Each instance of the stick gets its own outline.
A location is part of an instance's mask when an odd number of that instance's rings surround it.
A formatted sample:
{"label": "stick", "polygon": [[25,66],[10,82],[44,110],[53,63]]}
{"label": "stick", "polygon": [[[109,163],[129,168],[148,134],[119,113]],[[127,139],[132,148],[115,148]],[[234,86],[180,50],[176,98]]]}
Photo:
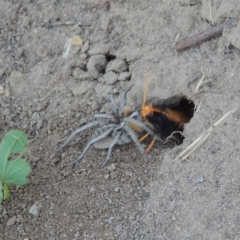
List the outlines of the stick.
{"label": "stick", "polygon": [[211,127],[202,134],[188,147],[175,158],[175,160],[180,159],[183,161],[185,161],[189,156],[190,155],[199,147],[206,141],[211,134],[214,128],[220,124],[224,119],[235,111],[235,109],[233,109],[227,113],[220,119]]}
{"label": "stick", "polygon": [[198,45],[215,37],[217,37],[221,35],[223,31],[224,27],[226,27],[226,26],[231,28],[236,26],[236,23],[234,19],[230,19],[228,20],[223,22],[212,28],[201,33],[195,35],[191,37],[188,37],[177,42],[175,47],[177,51],[181,51],[194,46]]}

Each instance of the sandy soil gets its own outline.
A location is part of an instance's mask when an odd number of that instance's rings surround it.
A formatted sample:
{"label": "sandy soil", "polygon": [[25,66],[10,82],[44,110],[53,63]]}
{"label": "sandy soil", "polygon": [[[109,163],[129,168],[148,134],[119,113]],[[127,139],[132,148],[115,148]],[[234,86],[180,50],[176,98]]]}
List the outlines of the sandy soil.
{"label": "sandy soil", "polygon": [[[214,0],[142,1],[115,0],[103,7],[89,8],[98,1],[23,0],[24,1],[0,1],[0,101],[0,138],[10,129],[22,129],[29,137],[29,153],[26,157],[33,168],[28,185],[20,188],[12,187],[12,199],[0,206],[0,239],[50,239],[233,239],[240,239],[240,165],[239,161],[240,119],[239,103],[240,47],[239,41],[240,27],[238,23],[240,14],[240,5],[238,0],[221,1]],[[169,149],[161,149],[157,143],[149,155],[151,161],[146,165],[134,144],[116,148],[107,167],[103,169],[98,169],[106,155],[106,151],[92,148],[78,167],[73,168],[71,162],[79,155],[92,133],[91,129],[77,138],[59,154],[54,154],[54,150],[73,130],[92,120],[94,113],[107,111],[110,107],[109,93],[112,89],[118,97],[121,90],[133,83],[134,85],[128,96],[128,106],[133,107],[142,103],[144,82],[147,74],[152,69],[148,97],[159,97],[164,98],[183,94],[202,104],[190,123],[186,125],[184,133],[186,138],[182,145]],[[175,49],[175,45],[178,40],[210,28],[228,18],[233,18],[238,25],[233,28],[225,28],[222,36],[179,53]],[[235,112],[216,128],[208,140],[185,161],[175,160],[176,156],[187,147],[204,131],[210,127],[227,112],[235,107]],[[94,68],[88,67],[89,59],[100,54],[106,61],[111,73],[107,75],[96,72]],[[76,34],[83,40],[83,46],[71,46],[70,51],[63,50],[65,45]],[[197,82],[188,83],[202,74],[206,75],[199,94],[193,94]],[[34,216],[28,212],[34,204],[40,213]],[[111,70],[110,62],[117,59],[120,64]]]}

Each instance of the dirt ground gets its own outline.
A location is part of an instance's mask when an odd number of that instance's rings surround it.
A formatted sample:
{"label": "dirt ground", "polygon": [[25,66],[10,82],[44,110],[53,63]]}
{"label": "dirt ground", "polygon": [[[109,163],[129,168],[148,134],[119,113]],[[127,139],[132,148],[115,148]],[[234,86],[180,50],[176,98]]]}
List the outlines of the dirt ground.
{"label": "dirt ground", "polygon": [[[240,239],[240,165],[239,161],[240,139],[240,111],[238,107],[240,99],[240,45],[239,41],[240,27],[239,21],[240,11],[240,4],[238,0],[221,1],[215,0],[187,0],[167,1],[119,0],[111,1],[105,6],[93,6],[98,0],[49,1],[43,0],[1,1],[0,8],[0,139],[9,129],[21,129],[27,134],[29,139],[27,160],[33,168],[28,185],[18,188],[12,187],[12,200],[0,205],[0,239],[9,240],[23,239],[27,240],[42,239],[189,239]],[[149,86],[148,97],[167,98],[176,95],[187,95],[200,106],[190,123],[186,125],[184,132],[185,139],[183,144],[170,149],[162,149],[157,143],[149,155],[150,161],[146,165],[134,144],[117,147],[112,154],[110,163],[103,169],[98,168],[106,157],[106,151],[92,148],[75,169],[71,163],[79,155],[94,130],[89,130],[79,136],[59,154],[54,154],[54,149],[62,143],[72,131],[92,120],[94,113],[104,112],[110,109],[109,93],[112,89],[119,100],[119,93],[133,82],[134,86],[128,95],[128,106],[133,107],[142,103],[143,91],[146,75],[152,70]],[[175,43],[185,37],[190,36],[210,28],[229,18],[235,19],[236,27],[224,29],[223,35],[197,46],[181,52],[175,50]],[[236,111],[214,129],[209,139],[185,161],[174,158],[232,108]],[[199,94],[193,93],[197,83],[194,79],[202,75],[206,75]],[[104,60],[92,65],[88,62],[97,54]],[[29,213],[31,206],[36,206],[38,212],[34,215]],[[75,35],[80,36],[75,46],[71,40]]]}

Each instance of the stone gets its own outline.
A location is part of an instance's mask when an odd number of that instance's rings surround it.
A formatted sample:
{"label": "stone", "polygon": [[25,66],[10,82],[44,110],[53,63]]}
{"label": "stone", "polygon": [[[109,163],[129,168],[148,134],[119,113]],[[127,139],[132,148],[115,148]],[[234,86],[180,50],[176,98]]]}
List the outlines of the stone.
{"label": "stone", "polygon": [[96,191],[95,187],[91,186],[89,190],[90,193],[94,193]]}
{"label": "stone", "polygon": [[81,52],[82,54],[87,52],[89,48],[89,41],[86,41],[83,45],[81,49]]}
{"label": "stone", "polygon": [[39,216],[40,211],[38,203],[35,203],[34,206],[33,204],[29,210],[29,213],[34,216],[37,217]]}
{"label": "stone", "polygon": [[126,71],[128,69],[128,65],[127,65],[126,61],[122,60],[123,59],[116,58],[116,59],[109,62],[106,69],[106,72],[111,71],[118,73]]}
{"label": "stone", "polygon": [[117,79],[118,79],[118,75],[115,73],[111,71],[109,73],[108,71],[105,75],[104,73],[103,79],[104,83],[108,84],[109,85],[116,83]]}
{"label": "stone", "polygon": [[123,72],[121,73],[120,73],[117,80],[121,81],[125,81],[130,79],[131,75],[131,73],[129,72]]}
{"label": "stone", "polygon": [[15,224],[17,218],[15,217],[17,216],[12,216],[14,217],[10,217],[7,222],[6,225],[8,227],[9,227]]}
{"label": "stone", "polygon": [[107,60],[104,55],[95,55],[91,57],[90,57],[88,62],[87,64],[87,68],[92,77],[94,77],[96,79],[105,71],[107,64]]}
{"label": "stone", "polygon": [[91,55],[91,56],[100,54],[105,55],[108,53],[109,53],[110,49],[110,46],[105,44],[100,44],[102,43],[98,44],[97,44],[92,47],[93,48],[89,50],[89,55]]}

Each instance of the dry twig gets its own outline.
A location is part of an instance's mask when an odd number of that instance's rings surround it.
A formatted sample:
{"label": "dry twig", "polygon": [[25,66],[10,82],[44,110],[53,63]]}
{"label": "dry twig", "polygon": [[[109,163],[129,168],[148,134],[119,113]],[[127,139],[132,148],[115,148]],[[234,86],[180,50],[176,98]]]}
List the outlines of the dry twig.
{"label": "dry twig", "polygon": [[225,118],[234,112],[234,109],[227,113],[220,119],[211,127],[202,134],[188,147],[181,153],[175,158],[178,159],[182,159],[180,160],[184,161],[199,147],[205,142],[211,134],[214,128],[220,124]]}
{"label": "dry twig", "polygon": [[221,35],[223,31],[224,27],[229,27],[231,28],[236,26],[234,19],[230,19],[226,21],[225,21],[218,25],[212,28],[201,33],[195,35],[191,37],[188,37],[177,42],[175,47],[177,51],[181,51],[186,49],[200,44],[213,38]]}

